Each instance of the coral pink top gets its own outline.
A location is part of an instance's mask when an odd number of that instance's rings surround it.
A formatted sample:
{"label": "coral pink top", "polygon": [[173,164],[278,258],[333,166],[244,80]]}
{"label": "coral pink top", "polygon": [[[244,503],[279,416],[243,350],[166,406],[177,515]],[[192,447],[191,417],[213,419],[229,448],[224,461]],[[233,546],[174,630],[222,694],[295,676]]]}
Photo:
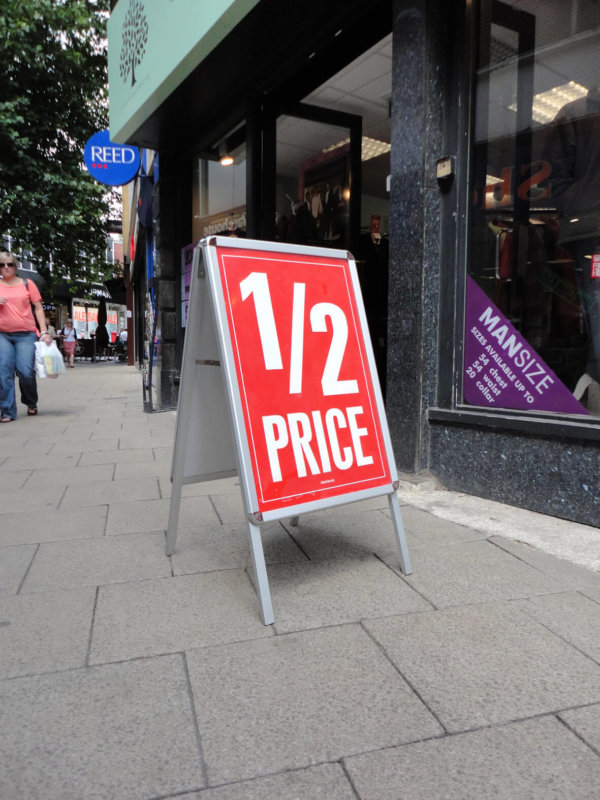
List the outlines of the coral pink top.
{"label": "coral pink top", "polygon": [[10,286],[0,279],[0,296],[8,297],[6,303],[0,304],[0,332],[10,333],[27,331],[38,332],[31,307],[31,304],[42,300],[38,289],[32,281],[28,281],[28,287],[24,282]]}

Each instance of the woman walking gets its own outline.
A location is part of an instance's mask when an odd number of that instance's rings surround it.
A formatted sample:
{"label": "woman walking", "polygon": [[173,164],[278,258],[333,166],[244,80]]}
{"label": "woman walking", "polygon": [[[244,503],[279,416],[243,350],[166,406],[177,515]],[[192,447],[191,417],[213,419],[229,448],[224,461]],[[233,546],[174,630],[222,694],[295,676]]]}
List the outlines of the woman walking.
{"label": "woman walking", "polygon": [[32,281],[26,282],[17,275],[18,260],[9,252],[2,251],[0,255],[0,423],[7,423],[16,419],[17,411],[14,376],[16,371],[19,381],[21,400],[27,407],[28,416],[36,416],[38,398],[35,368],[35,345],[38,335],[32,309],[40,329],[40,339],[49,345],[52,340],[45,327],[45,316],[39,291]]}
{"label": "woman walking", "polygon": [[72,319],[67,319],[66,324],[62,331],[63,348],[64,352],[68,359],[68,366],[72,368],[74,367],[74,359],[78,336]]}

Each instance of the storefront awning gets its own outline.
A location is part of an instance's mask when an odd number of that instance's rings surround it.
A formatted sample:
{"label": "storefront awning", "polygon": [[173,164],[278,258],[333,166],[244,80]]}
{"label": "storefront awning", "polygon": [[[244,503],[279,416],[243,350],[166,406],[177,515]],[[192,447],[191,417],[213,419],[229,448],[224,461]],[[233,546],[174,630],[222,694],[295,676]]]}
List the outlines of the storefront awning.
{"label": "storefront awning", "polygon": [[121,277],[122,278],[116,278],[105,280],[104,284],[110,295],[112,302],[123,305],[126,305],[126,288],[125,279]]}
{"label": "storefront awning", "polygon": [[292,103],[299,101],[323,82],[325,73],[333,74],[391,31],[393,0],[328,0],[306,0],[300,5],[288,4],[283,14],[281,0],[262,0],[227,4],[228,11],[245,12],[234,26],[225,27],[199,62],[195,55],[186,74],[174,67],[170,72],[163,63],[161,75],[154,79],[157,92],[149,104],[142,99],[148,92],[143,71],[154,58],[162,59],[162,52],[178,50],[181,32],[204,13],[204,4],[192,3],[194,10],[172,41],[168,33],[171,19],[179,19],[176,9],[190,6],[189,0],[172,3],[165,9],[163,0],[146,0],[144,8],[159,7],[161,24],[155,28],[148,14],[148,32],[143,46],[138,51],[139,64],[132,70],[121,62],[127,50],[124,23],[128,6],[126,0],[120,0],[108,21],[110,127],[112,140],[164,151],[212,152],[217,139],[228,134],[247,117],[247,100],[267,95],[271,101]]}
{"label": "storefront awning", "polygon": [[126,142],[143,121],[147,119],[257,4],[260,0],[224,0],[199,4],[197,0],[179,0],[165,9],[164,0],[146,0],[143,5],[120,0],[113,10],[108,25],[108,51],[111,139],[116,142]]}

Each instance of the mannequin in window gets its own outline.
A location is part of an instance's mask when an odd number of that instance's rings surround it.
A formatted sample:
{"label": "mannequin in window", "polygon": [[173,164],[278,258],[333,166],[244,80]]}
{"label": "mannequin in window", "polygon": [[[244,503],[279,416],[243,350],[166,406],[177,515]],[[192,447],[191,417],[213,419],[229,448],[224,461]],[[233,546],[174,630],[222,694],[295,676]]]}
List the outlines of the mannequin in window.
{"label": "mannequin in window", "polygon": [[588,91],[586,96],[569,103],[560,110],[549,130],[546,145],[546,157],[552,166],[551,181],[551,199],[560,214],[560,243],[569,249],[573,258],[581,306],[588,336],[587,369],[575,386],[574,394],[579,400],[588,388],[588,410],[592,410],[590,403],[591,396],[600,397],[600,277],[594,277],[596,270],[595,252],[600,253],[600,86]]}
{"label": "mannequin in window", "polygon": [[309,206],[306,200],[295,201],[288,195],[286,195],[291,204],[291,215],[286,234],[288,242],[299,244],[308,244],[312,236],[312,218]]}
{"label": "mannequin in window", "polygon": [[382,236],[379,229],[361,233],[357,253],[357,267],[370,334],[381,388],[384,395],[386,390],[388,302],[389,258],[389,241],[386,235]]}

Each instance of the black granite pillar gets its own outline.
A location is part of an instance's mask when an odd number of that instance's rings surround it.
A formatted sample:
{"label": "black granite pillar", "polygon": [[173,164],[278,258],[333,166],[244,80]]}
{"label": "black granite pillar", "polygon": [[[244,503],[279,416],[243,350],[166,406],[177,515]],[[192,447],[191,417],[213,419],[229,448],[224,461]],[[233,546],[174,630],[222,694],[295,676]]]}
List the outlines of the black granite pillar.
{"label": "black granite pillar", "polygon": [[394,0],[392,119],[388,364],[386,402],[392,440],[399,469],[412,472],[427,468],[429,460],[429,432],[425,410],[436,402],[438,348],[440,233],[440,193],[435,174],[435,161],[442,155],[443,89],[447,42],[450,34],[445,25],[447,4],[433,0]]}
{"label": "black granite pillar", "polygon": [[180,372],[181,348],[178,343],[179,309],[177,288],[181,270],[181,248],[191,241],[191,193],[192,167],[190,162],[178,159],[171,152],[160,152],[158,189],[159,193],[158,215],[155,225],[155,243],[158,256],[155,265],[155,287],[157,292],[158,322],[160,337],[160,351],[156,367],[160,374],[153,381],[158,390],[160,407],[164,409],[177,407],[178,377]]}

